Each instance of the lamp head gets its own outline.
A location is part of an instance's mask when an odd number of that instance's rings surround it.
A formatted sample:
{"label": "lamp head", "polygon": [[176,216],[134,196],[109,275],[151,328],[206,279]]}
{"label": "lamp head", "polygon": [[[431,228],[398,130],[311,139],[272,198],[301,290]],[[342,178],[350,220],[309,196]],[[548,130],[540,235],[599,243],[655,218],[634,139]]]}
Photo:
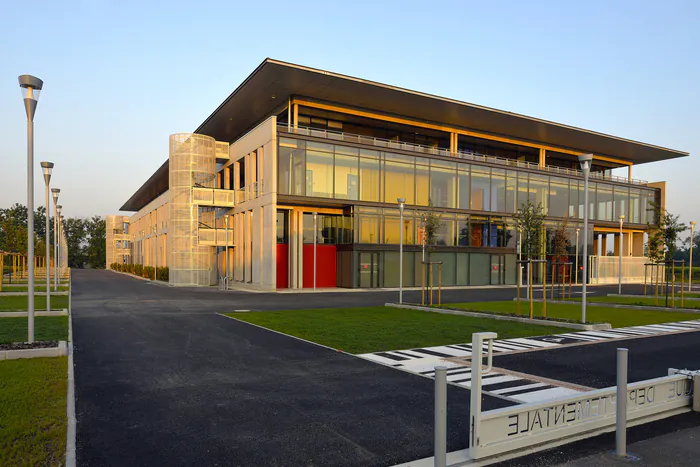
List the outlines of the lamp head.
{"label": "lamp head", "polygon": [[581,169],[586,177],[590,170],[592,161],[593,159],[593,155],[591,154],[584,154],[577,157],[581,166]]}
{"label": "lamp head", "polygon": [[58,204],[57,203],[60,191],[60,189],[56,188],[52,188],[51,190],[54,202],[54,205]]}
{"label": "lamp head", "polygon": [[54,163],[45,161],[40,163],[45,181],[46,184],[49,185],[53,167],[54,167]]}
{"label": "lamp head", "polygon": [[33,121],[36,108],[40,92],[43,87],[43,81],[31,75],[22,75],[18,77],[19,83],[22,93],[28,120]]}
{"label": "lamp head", "polygon": [[623,222],[625,218],[625,215],[620,215],[619,218],[620,222]]}
{"label": "lamp head", "polygon": [[694,229],[695,225],[696,227],[696,223],[695,221],[691,221],[690,223],[691,227],[691,229]]}
{"label": "lamp head", "polygon": [[400,198],[397,198],[397,202],[401,205],[405,204],[406,200],[406,198],[402,198],[404,197]]}

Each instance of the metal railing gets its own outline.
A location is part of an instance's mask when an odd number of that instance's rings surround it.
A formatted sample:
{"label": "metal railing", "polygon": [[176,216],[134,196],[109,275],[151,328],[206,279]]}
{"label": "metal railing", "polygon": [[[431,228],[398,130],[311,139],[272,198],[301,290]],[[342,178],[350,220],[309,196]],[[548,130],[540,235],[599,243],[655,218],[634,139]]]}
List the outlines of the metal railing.
{"label": "metal railing", "polygon": [[[542,167],[535,163],[480,154],[475,152],[466,152],[462,151],[452,152],[448,149],[444,149],[417,144],[342,132],[334,130],[328,130],[305,127],[290,127],[285,124],[278,124],[278,129],[284,132],[333,140],[338,141],[369,145],[387,149],[396,149],[446,157],[456,157],[460,159],[506,166],[506,167],[523,168],[584,178],[581,170],[546,165]],[[607,181],[644,186],[648,185],[648,181],[630,179],[600,172],[590,172],[590,179]]]}

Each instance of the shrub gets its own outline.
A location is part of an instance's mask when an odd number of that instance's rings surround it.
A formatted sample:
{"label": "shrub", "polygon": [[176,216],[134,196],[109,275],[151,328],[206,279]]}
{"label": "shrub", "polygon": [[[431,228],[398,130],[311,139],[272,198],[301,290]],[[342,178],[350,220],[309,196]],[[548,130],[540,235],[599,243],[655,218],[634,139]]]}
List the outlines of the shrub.
{"label": "shrub", "polygon": [[132,273],[137,275],[139,276],[143,276],[143,265],[141,264],[135,264],[133,268],[133,269]]}
{"label": "shrub", "polygon": [[143,277],[149,278],[150,279],[154,279],[155,272],[154,267],[150,266],[143,266]]}
{"label": "shrub", "polygon": [[158,269],[157,274],[157,280],[167,282],[169,281],[169,268],[167,267],[162,267]]}

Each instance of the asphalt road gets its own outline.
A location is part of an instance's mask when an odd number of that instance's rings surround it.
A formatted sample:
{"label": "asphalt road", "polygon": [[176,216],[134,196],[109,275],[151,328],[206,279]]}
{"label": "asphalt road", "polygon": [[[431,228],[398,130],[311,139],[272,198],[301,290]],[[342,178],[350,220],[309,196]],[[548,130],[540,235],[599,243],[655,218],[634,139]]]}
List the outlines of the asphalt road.
{"label": "asphalt road", "polygon": [[[386,466],[432,455],[433,382],[212,313],[238,308],[281,308],[319,306],[348,306],[384,303],[386,295],[348,293],[303,295],[303,301],[288,295],[231,293],[197,289],[171,289],[107,271],[73,270],[73,322],[76,374],[77,456],[79,466],[176,466],[180,465],[289,466]],[[455,387],[448,387],[448,451],[462,449],[468,446],[469,391]],[[483,410],[505,406],[509,403],[486,396]]]}

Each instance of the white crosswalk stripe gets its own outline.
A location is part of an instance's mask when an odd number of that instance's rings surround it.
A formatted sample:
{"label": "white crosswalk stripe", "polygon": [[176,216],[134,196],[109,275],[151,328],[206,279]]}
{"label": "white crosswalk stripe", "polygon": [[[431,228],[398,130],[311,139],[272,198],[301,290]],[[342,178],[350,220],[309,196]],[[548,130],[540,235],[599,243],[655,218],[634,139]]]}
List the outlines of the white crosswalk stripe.
{"label": "white crosswalk stripe", "polygon": [[[608,340],[637,338],[678,332],[695,331],[700,330],[700,319],[671,323],[653,324],[597,331],[584,331],[523,338],[502,339],[493,341],[494,354],[502,355],[511,352],[544,350],[566,345],[603,342]],[[456,357],[472,357],[472,347],[470,343],[457,344],[370,353],[357,355],[362,358],[428,377],[434,377],[434,367],[441,365],[447,367],[448,381],[467,388],[471,388],[471,369],[463,364],[447,360]],[[541,401],[576,393],[575,389],[566,388],[514,376],[491,372],[484,376],[482,383],[483,391],[523,403]],[[488,345],[483,344],[482,354],[487,353]]]}

